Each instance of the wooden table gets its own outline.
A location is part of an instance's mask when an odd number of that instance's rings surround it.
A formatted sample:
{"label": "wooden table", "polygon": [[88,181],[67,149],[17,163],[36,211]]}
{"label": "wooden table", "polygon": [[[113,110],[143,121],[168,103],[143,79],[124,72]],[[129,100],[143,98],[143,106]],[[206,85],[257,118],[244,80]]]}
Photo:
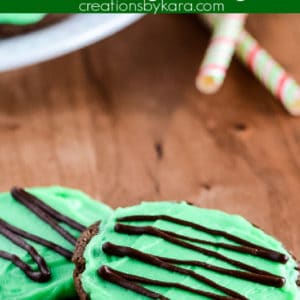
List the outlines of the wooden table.
{"label": "wooden table", "polygon": [[[138,203],[142,200],[186,199],[200,206],[221,209],[231,213],[241,214],[279,238],[300,257],[300,201],[299,197],[300,179],[300,119],[290,117],[274,99],[238,61],[234,61],[222,90],[214,96],[203,96],[194,88],[194,78],[208,41],[209,34],[194,16],[147,16],[142,20],[118,34],[102,42],[59,59],[32,67],[0,75],[0,158],[1,174],[0,187],[3,192],[15,184],[26,186],[59,184],[81,189],[115,207]],[[251,16],[248,25],[249,29],[299,81],[300,79],[300,16],[279,15],[275,16]]]}

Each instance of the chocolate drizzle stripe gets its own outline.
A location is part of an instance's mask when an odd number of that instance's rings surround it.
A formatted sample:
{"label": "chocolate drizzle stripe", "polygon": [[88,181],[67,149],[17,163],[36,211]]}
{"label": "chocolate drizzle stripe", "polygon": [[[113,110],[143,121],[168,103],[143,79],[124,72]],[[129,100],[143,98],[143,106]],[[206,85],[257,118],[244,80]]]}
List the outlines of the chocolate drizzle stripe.
{"label": "chocolate drizzle stripe", "polygon": [[199,239],[190,237],[172,232],[170,231],[160,229],[161,231],[162,232],[169,235],[179,239],[182,239],[196,243],[213,246],[216,247],[226,249],[237,252],[248,254],[259,257],[264,258],[268,260],[273,260],[274,259],[270,259],[270,256],[269,251],[267,251],[263,249],[255,248],[247,246],[239,246],[226,243],[214,242]]}
{"label": "chocolate drizzle stripe", "polygon": [[[135,291],[136,287],[136,284],[132,284],[132,282],[135,282],[158,286],[171,288],[175,288],[183,290],[203,296],[218,300],[231,300],[235,299],[235,298],[224,296],[196,289],[194,289],[185,285],[173,282],[168,282],[150,279],[117,271],[107,266],[102,266],[98,271],[99,275],[104,277],[109,278],[112,276],[119,276],[119,280],[121,278],[130,281],[131,284],[127,287],[131,290]],[[157,299],[169,299],[162,296],[164,295],[158,295],[161,297]],[[153,298],[156,299],[158,298]]]}
{"label": "chocolate drizzle stripe", "polygon": [[197,266],[226,275],[246,280],[258,283],[269,286],[278,287],[282,287],[282,283],[285,278],[269,273],[271,275],[264,275],[241,271],[229,269],[224,268],[209,264],[204,262],[192,260],[183,260],[168,258],[159,256],[155,256],[158,258],[166,262],[174,264],[184,265]]}
{"label": "chocolate drizzle stripe", "polygon": [[[202,254],[213,257],[228,263],[239,268],[258,274],[267,275],[271,274],[264,271],[239,261],[230,258],[215,251],[209,250],[181,240],[164,233],[160,230],[156,228],[149,226],[135,226],[125,225],[117,223],[115,226],[115,231],[120,233],[133,234],[146,234],[159,237],[167,241],[180,246],[188,249],[193,250]],[[281,287],[285,284],[283,279],[282,281]]]}
{"label": "chocolate drizzle stripe", "polygon": [[41,219],[47,223],[56,231],[63,237],[72,244],[75,245],[77,239],[55,221],[53,217],[51,217],[48,213],[36,206],[30,200],[27,195],[24,195],[23,191],[24,190],[15,188],[11,190],[11,193],[15,200],[19,201],[20,202],[29,209],[33,212]]}
{"label": "chocolate drizzle stripe", "polygon": [[252,248],[256,250],[264,250],[265,254],[264,258],[274,261],[282,263],[286,263],[288,260],[288,256],[279,252],[257,245],[234,235],[228,233],[224,231],[212,229],[195,223],[166,215],[133,215],[135,216],[130,216],[119,218],[118,217],[117,221],[122,222],[128,222],[135,221],[133,222],[146,221],[153,221],[162,220],[173,223],[193,228],[193,229],[210,234],[216,236],[220,236],[244,246]]}
{"label": "chocolate drizzle stripe", "polygon": [[[35,242],[48,248],[65,257],[69,260],[71,260],[73,253],[70,251],[52,242],[35,235],[27,232],[11,225],[7,223],[5,223],[6,228],[8,228],[11,232],[24,238]],[[3,226],[4,221],[0,219],[0,226]]]}
{"label": "chocolate drizzle stripe", "polygon": [[228,295],[241,300],[246,300],[247,298],[242,295],[211,280],[191,270],[172,265],[168,263],[161,260],[153,255],[144,253],[138,250],[128,247],[121,246],[106,242],[102,247],[104,253],[111,255],[122,257],[126,256],[149,264],[154,265],[167,270],[181,274],[190,276],[198,281],[206,284]]}
{"label": "chocolate drizzle stripe", "polygon": [[37,263],[39,271],[34,271],[29,265],[24,262],[17,256],[4,251],[0,251],[0,257],[9,260],[23,271],[28,277],[34,281],[45,282],[49,280],[51,276],[49,269],[43,257],[39,255],[39,254],[34,247],[30,245],[17,235],[8,228],[10,228],[6,222],[0,219],[0,233],[10,240],[15,244],[29,253],[33,260]]}
{"label": "chocolate drizzle stripe", "polygon": [[120,286],[133,291],[140,294],[153,299],[165,300],[169,300],[171,299],[165,297],[162,295],[155,292],[150,291],[150,290],[145,288],[130,281],[114,272],[109,268],[105,266],[103,266],[99,269],[98,273],[102,278],[108,281],[116,284]]}
{"label": "chocolate drizzle stripe", "polygon": [[77,230],[81,232],[87,229],[86,228],[86,227],[74,220],[62,214],[45,203],[41,201],[35,196],[27,192],[23,189],[17,187],[13,187],[11,191],[12,195],[21,195],[29,201],[47,213],[56,220],[64,223]]}
{"label": "chocolate drizzle stripe", "polygon": [[[31,256],[38,265],[40,272],[33,271],[31,267],[23,261],[16,255],[0,250],[0,257],[9,260],[22,270],[32,281],[44,282],[49,280],[51,276],[50,272],[44,258],[38,254],[35,248],[27,243],[23,238],[33,241],[50,249],[70,260],[72,257],[72,252],[64,248],[57,244],[18,228],[0,219],[0,234],[2,234],[8,238],[19,247],[25,249]],[[48,224],[64,238],[73,245],[76,243],[76,238],[61,226],[57,221],[64,223],[69,226],[80,232],[86,228],[74,220],[62,214],[46,204],[39,199],[20,188],[13,188],[11,191],[13,198],[18,201],[38,216],[43,221]]]}

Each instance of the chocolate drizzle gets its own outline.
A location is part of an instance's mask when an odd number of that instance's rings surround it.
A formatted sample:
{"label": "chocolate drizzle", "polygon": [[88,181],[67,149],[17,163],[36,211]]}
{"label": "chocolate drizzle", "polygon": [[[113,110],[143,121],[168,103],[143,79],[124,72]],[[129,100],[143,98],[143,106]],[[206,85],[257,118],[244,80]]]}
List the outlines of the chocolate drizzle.
{"label": "chocolate drizzle", "polygon": [[205,296],[212,299],[237,299],[244,300],[249,299],[235,291],[216,282],[192,270],[181,267],[180,265],[196,266],[229,276],[260,284],[279,288],[284,286],[285,282],[285,278],[257,268],[241,261],[230,258],[218,252],[200,246],[200,244],[226,249],[243,254],[253,256],[276,263],[284,264],[288,261],[289,257],[282,253],[254,244],[239,237],[228,233],[224,231],[212,229],[192,222],[165,215],[136,215],[116,219],[119,222],[140,222],[161,220],[183,226],[190,227],[197,231],[204,232],[213,236],[220,236],[236,244],[220,243],[203,240],[183,235],[151,226],[135,226],[116,223],[114,228],[116,232],[132,235],[141,235],[145,234],[160,238],[168,242],[219,260],[238,268],[240,270],[224,268],[204,262],[196,260],[187,260],[164,257],[146,253],[132,248],[114,244],[107,242],[103,244],[102,249],[107,255],[126,257],[136,260],[174,272],[187,275],[219,291],[222,295],[212,293],[202,290],[194,289],[178,283],[160,281],[125,273],[112,269],[104,264],[98,271],[99,276],[106,280],[153,299],[168,299],[163,296],[145,288],[139,284],[145,284],[182,289],[192,293]]}
{"label": "chocolate drizzle", "polygon": [[[117,219],[120,222],[125,222],[136,221],[134,222],[143,221],[155,221],[162,220],[173,223],[193,228],[193,229],[210,234],[214,236],[220,236],[244,246],[248,246],[248,249],[252,249],[253,252],[248,254],[260,256],[265,258],[271,260],[282,263],[286,263],[288,260],[288,256],[279,252],[271,250],[250,242],[234,235],[228,233],[224,231],[212,229],[192,222],[180,219],[165,215],[138,215],[134,216],[130,216]],[[243,247],[239,247],[239,251],[243,252]]]}
{"label": "chocolate drizzle", "polygon": [[[7,223],[5,223],[5,225],[12,233],[16,235],[32,241],[49,248],[68,259],[69,260],[71,260],[72,256],[72,252],[52,242],[35,235],[27,232],[11,225]],[[3,225],[3,221],[4,222],[1,218],[0,220],[0,229]]]}
{"label": "chocolate drizzle", "polygon": [[[47,209],[48,208],[44,203],[45,207],[43,207],[37,199],[22,189],[18,188],[12,188],[11,193],[15,200],[19,201],[21,203],[29,209],[34,213],[41,219],[47,223],[56,231],[63,237],[72,244],[75,245],[77,239],[73,236],[66,230],[56,221],[58,218],[58,213],[55,218],[52,215]],[[62,222],[66,223],[63,219]],[[35,204],[39,202],[39,205]]]}
{"label": "chocolate drizzle", "polygon": [[121,246],[106,242],[103,246],[103,250],[106,254],[124,257],[126,256],[155,266],[174,272],[186,275],[188,275],[201,282],[203,282],[210,286],[238,299],[242,299],[243,300],[247,299],[238,293],[223,286],[203,276],[198,274],[191,270],[182,268],[168,263],[161,260],[155,256],[150,254],[146,254],[133,248]]}
{"label": "chocolate drizzle", "polygon": [[153,299],[165,300],[169,299],[161,295],[134,283],[130,280],[127,279],[121,272],[117,272],[113,270],[106,266],[102,266],[98,271],[98,274],[104,279],[125,288],[125,289],[129,289],[143,295]]}
{"label": "chocolate drizzle", "polygon": [[17,187],[13,187],[11,191],[12,195],[16,200],[34,204],[34,205],[47,213],[56,220],[64,223],[77,230],[81,232],[85,230],[87,228],[76,221],[62,214],[58,211],[49,206],[45,203],[43,202],[35,196],[27,192],[23,189]]}
{"label": "chocolate drizzle", "polygon": [[[0,219],[0,233],[10,240],[15,244],[29,253],[33,260],[37,263],[39,271],[33,271],[31,267],[23,261],[16,255],[0,250],[0,257],[9,260],[23,271],[32,281],[43,282],[50,280],[51,274],[44,258],[39,254],[35,248],[27,243],[24,239],[30,240],[46,247],[52,250],[70,260],[72,257],[72,252],[64,248],[57,244],[18,228]],[[42,220],[47,223],[56,231],[69,242],[74,245],[76,241],[76,238],[63,228],[58,222],[64,223],[80,232],[81,232],[86,228],[74,220],[66,216],[55,210],[31,194],[20,188],[13,188],[11,191],[12,196],[18,201],[29,209],[34,213]]]}
{"label": "chocolate drizzle", "polygon": [[170,300],[170,299],[160,294],[154,292],[134,283],[135,282],[165,287],[172,288],[176,288],[184,290],[203,296],[211,298],[218,300],[229,300],[236,299],[232,297],[222,296],[213,293],[207,292],[200,290],[191,288],[185,285],[173,282],[167,282],[156,280],[146,278],[117,271],[106,266],[102,266],[98,271],[98,274],[105,279],[113,283],[116,283],[128,289],[135,291],[139,289],[140,293],[150,298],[164,300]]}
{"label": "chocolate drizzle", "polygon": [[[158,229],[154,227],[148,226],[142,227],[125,225],[121,224],[115,224],[115,231],[120,233],[133,234],[146,234],[156,236],[161,238],[172,243],[186,248],[192,250],[196,251],[205,255],[213,257],[245,270],[255,273],[269,275],[273,276],[273,275],[262,270],[260,270],[254,267],[244,263],[227,257],[215,251],[210,250],[202,247],[196,246],[195,245],[181,240],[169,235]],[[284,283],[284,279],[282,279],[281,287]]]}
{"label": "chocolate drizzle", "polygon": [[10,225],[4,221],[0,219],[0,233],[6,237],[13,242],[13,243],[27,251],[35,262],[37,263],[39,271],[34,271],[29,265],[24,262],[17,256],[4,251],[0,251],[0,256],[3,258],[11,261],[25,273],[28,277],[34,281],[43,282],[48,281],[51,276],[49,269],[43,257],[41,257],[35,249],[35,248],[30,245],[21,238],[15,233],[11,229]]}

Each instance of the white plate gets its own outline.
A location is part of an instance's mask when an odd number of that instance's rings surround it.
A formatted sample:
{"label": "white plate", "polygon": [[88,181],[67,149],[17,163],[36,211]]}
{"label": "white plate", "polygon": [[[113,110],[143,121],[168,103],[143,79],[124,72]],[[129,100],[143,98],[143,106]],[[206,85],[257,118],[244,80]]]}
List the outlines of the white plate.
{"label": "white plate", "polygon": [[91,44],[113,34],[132,23],[143,15],[137,14],[76,14],[60,22],[42,29],[26,34],[10,38],[0,39],[0,71],[5,71],[33,64],[57,57]]}

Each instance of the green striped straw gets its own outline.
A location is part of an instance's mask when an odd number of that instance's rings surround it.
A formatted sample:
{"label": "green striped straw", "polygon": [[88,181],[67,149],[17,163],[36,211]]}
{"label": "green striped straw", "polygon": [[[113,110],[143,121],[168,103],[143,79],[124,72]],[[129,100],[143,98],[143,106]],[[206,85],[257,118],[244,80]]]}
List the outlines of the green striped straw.
{"label": "green striped straw", "polygon": [[196,80],[196,86],[201,92],[209,94],[217,91],[223,83],[226,75],[227,70],[231,62],[234,53],[237,40],[244,26],[246,15],[244,14],[223,14],[217,21],[214,27],[214,32],[199,70]]}
{"label": "green striped straw", "polygon": [[[255,75],[273,95],[279,99],[290,114],[295,115],[300,115],[300,88],[297,82],[289,75],[287,73],[279,63],[275,61],[273,57],[269,54],[258,43],[247,31],[243,30],[241,33],[237,42],[236,54],[245,65],[248,66]],[[206,15],[202,18],[212,27],[217,25],[219,16],[214,15]]]}

